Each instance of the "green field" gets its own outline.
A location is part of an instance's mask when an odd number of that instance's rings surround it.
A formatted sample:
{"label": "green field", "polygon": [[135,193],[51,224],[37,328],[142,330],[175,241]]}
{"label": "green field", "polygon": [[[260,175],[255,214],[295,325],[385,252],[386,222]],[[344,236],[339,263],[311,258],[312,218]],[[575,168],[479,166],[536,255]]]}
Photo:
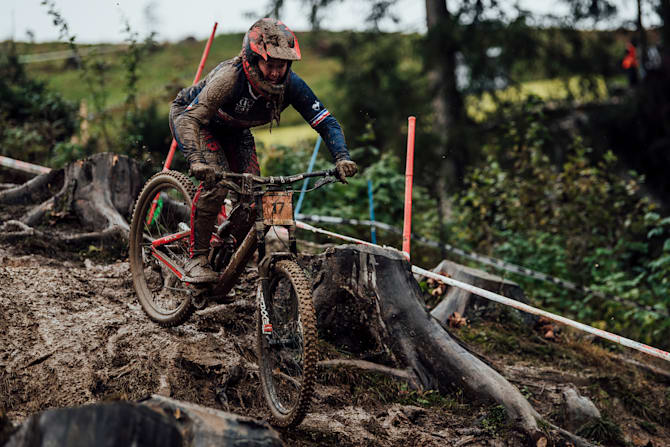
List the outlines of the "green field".
{"label": "green field", "polygon": [[253,130],[254,137],[265,146],[278,145],[283,145],[288,146],[293,145],[298,142],[307,141],[313,145],[318,135],[312,127],[305,123],[304,124],[274,126],[270,132],[269,126],[264,126]]}
{"label": "green field", "polygon": [[[178,43],[161,44],[143,57],[139,67],[138,93],[140,104],[157,103],[161,114],[167,114],[170,102],[181,88],[191,84],[206,42],[188,39]],[[339,66],[338,60],[325,56],[321,50],[323,42],[339,34],[326,32],[317,37],[310,33],[298,33],[304,60],[294,63],[293,68],[312,88],[325,104],[333,104],[337,93],[336,76]],[[29,74],[44,80],[68,99],[74,101],[89,100],[90,92],[79,70],[67,67],[64,60],[26,64]],[[497,101],[519,101],[531,94],[550,100],[562,100],[571,96],[582,101],[594,98],[579,95],[581,78],[573,77],[569,79],[554,79],[529,81],[496,92]],[[106,63],[104,75],[101,79],[106,95],[105,107],[114,114],[120,114],[125,98],[125,70],[123,62],[126,45],[116,45],[118,52],[86,57]],[[281,126],[273,128],[271,133],[267,128],[257,129],[254,133],[259,141],[266,145],[276,144],[289,145],[305,140],[314,141],[316,135],[293,108],[289,108],[282,116]],[[243,34],[226,34],[215,37],[203,76],[220,62],[239,54]],[[496,109],[496,101],[490,93],[466,96],[468,114],[474,119],[480,121]],[[23,55],[63,50],[69,47],[63,43],[28,44],[17,43],[17,53]],[[600,98],[607,97],[606,82],[599,78],[597,91]],[[85,50],[91,47],[81,46]]]}
{"label": "green field", "polygon": [[[192,83],[205,46],[205,41],[186,40],[175,44],[162,44],[155,50],[144,57],[139,67],[139,78],[138,87],[141,104],[156,100],[161,106],[161,111],[167,112],[171,100],[175,97],[178,90]],[[28,74],[47,81],[49,85],[64,95],[67,99],[75,101],[88,100],[89,94],[88,88],[79,69],[67,68],[64,60],[26,64]],[[301,45],[303,60],[294,63],[293,68],[313,89],[326,104],[332,93],[332,77],[338,67],[337,60],[322,57],[309,45],[310,39],[299,34],[298,38],[308,44]],[[107,95],[106,106],[112,110],[122,107],[125,99],[125,69],[122,61],[124,45],[117,45],[119,52],[85,57],[103,61],[107,66],[101,79],[104,84]],[[243,35],[239,34],[218,35],[214,40],[208,59],[203,72],[203,77],[221,61],[234,57],[239,53]],[[20,54],[34,54],[68,49],[67,45],[62,43],[37,44],[33,45],[19,43],[16,50]],[[300,123],[303,119],[296,113],[286,113],[282,116],[282,124],[290,125]]]}

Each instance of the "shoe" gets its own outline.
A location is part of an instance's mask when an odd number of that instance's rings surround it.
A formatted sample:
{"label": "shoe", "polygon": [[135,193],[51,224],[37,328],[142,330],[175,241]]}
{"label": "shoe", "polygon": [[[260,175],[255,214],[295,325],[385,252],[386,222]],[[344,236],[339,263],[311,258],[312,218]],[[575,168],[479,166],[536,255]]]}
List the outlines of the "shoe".
{"label": "shoe", "polygon": [[218,274],[212,270],[211,266],[210,266],[206,255],[198,255],[188,261],[185,266],[185,272],[190,278],[192,283],[213,282],[218,279]]}

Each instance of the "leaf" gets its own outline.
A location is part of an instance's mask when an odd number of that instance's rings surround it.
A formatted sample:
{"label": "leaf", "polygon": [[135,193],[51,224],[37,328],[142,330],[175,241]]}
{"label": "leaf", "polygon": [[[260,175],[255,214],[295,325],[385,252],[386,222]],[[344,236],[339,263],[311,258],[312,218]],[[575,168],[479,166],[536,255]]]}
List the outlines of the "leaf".
{"label": "leaf", "polygon": [[667,255],[662,256],[649,264],[649,266],[653,269],[659,269],[666,266],[670,266],[670,254],[665,254]]}
{"label": "leaf", "polygon": [[661,235],[664,231],[663,228],[657,227],[653,227],[647,234],[647,238],[650,239],[653,237]]}

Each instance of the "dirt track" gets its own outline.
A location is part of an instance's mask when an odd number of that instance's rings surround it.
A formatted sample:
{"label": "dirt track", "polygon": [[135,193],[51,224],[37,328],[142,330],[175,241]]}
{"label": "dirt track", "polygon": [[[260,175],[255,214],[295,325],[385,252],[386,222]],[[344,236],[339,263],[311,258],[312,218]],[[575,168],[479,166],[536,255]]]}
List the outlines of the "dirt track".
{"label": "dirt track", "polygon": [[[57,258],[17,252],[7,245],[0,245],[0,405],[15,424],[41,409],[78,405],[109,399],[138,399],[154,393],[255,417],[263,417],[265,410],[256,373],[253,332],[255,271],[251,267],[237,288],[231,303],[211,305],[177,328],[165,329],[149,321],[137,303],[132,286],[127,262],[98,263],[87,260],[77,253],[57,254]],[[313,410],[299,428],[281,434],[287,445],[395,445],[399,446],[464,445],[522,445],[518,435],[503,428],[491,430],[491,407],[463,402],[457,393],[442,400],[433,394],[413,395],[390,381],[358,374],[324,371],[320,375]],[[532,402],[545,417],[560,414],[560,393],[563,386],[573,383],[587,393],[595,380],[604,380],[612,363],[589,365],[579,368],[563,360],[545,356],[539,364],[487,352],[513,383],[535,397]],[[644,445],[651,440],[653,446],[670,445],[670,436],[662,421],[656,421],[656,434],[645,431],[638,419],[631,416],[621,402],[614,401],[611,408],[619,413],[621,426],[634,445]],[[650,392],[657,393],[663,406],[664,384],[649,384]],[[644,376],[629,370],[625,374],[635,380]]]}
{"label": "dirt track", "polygon": [[[254,343],[253,268],[237,289],[232,303],[215,305],[198,312],[178,328],[164,329],[148,320],[137,303],[129,276],[128,263],[119,261],[108,265],[52,259],[39,255],[15,256],[0,247],[0,336],[3,341],[0,351],[0,398],[10,419],[16,423],[41,409],[78,405],[108,399],[137,399],[156,393],[257,417],[265,415],[255,364]],[[441,421],[438,414],[432,417],[424,410],[413,406],[388,405],[385,410],[370,402],[363,406],[353,406],[347,390],[320,385],[317,389],[315,412],[310,414],[299,430],[283,434],[288,443],[320,445],[338,442],[350,445],[376,445],[382,438],[387,445],[405,445],[408,437],[423,445],[438,445],[441,438],[454,434],[448,428],[454,421]],[[411,422],[424,419],[425,427]]]}

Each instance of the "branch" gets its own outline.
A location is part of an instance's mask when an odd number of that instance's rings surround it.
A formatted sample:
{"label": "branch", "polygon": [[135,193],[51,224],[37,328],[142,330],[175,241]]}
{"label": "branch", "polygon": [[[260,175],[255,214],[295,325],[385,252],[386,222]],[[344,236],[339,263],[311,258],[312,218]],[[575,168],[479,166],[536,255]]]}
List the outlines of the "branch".
{"label": "branch", "polygon": [[32,203],[41,200],[51,195],[48,189],[60,189],[64,177],[64,173],[63,169],[57,169],[38,176],[22,184],[9,189],[6,189],[0,192],[0,203],[5,204],[23,204]]}

